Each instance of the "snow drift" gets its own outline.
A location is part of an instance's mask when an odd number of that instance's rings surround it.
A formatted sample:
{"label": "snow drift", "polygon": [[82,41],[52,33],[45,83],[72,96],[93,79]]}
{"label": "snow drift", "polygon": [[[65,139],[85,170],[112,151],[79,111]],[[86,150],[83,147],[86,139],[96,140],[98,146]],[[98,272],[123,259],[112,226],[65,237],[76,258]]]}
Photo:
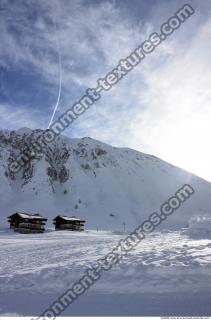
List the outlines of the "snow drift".
{"label": "snow drift", "polygon": [[190,236],[192,238],[201,239],[199,238],[206,239],[211,239],[211,215],[204,215],[200,216],[193,216],[190,220],[188,229],[184,231],[184,234],[186,234]]}

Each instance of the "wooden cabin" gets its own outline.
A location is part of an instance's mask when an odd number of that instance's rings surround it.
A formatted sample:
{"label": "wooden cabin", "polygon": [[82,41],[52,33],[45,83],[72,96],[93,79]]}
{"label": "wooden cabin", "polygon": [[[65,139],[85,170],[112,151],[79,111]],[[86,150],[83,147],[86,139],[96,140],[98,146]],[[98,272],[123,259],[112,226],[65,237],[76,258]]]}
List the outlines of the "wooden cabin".
{"label": "wooden cabin", "polygon": [[34,214],[22,213],[17,212],[8,217],[8,221],[10,224],[10,228],[20,233],[43,233],[45,230],[45,224],[47,220],[47,219],[38,214]]}
{"label": "wooden cabin", "polygon": [[80,231],[84,231],[84,225],[86,221],[75,217],[76,216],[70,217],[59,215],[58,216],[54,218],[53,222],[55,226],[55,230],[63,230]]}

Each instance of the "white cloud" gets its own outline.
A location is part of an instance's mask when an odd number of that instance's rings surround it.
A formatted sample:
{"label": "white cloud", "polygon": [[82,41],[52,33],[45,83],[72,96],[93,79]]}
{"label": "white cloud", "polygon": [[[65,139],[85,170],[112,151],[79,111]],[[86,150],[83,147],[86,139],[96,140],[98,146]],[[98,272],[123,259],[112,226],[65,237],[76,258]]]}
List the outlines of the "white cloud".
{"label": "white cloud", "polygon": [[0,128],[3,129],[14,130],[18,128],[24,127],[28,127],[34,129],[43,127],[43,121],[40,112],[34,111],[27,112],[29,108],[14,105],[6,104],[0,104]]}
{"label": "white cloud", "polygon": [[[195,34],[193,38],[186,38],[186,43],[183,45],[180,38],[175,35],[176,40],[171,41],[171,46],[173,54],[160,68],[153,70],[148,70],[145,75],[145,80],[148,85],[148,89],[145,94],[145,103],[148,107],[142,112],[136,116],[131,125],[130,136],[131,146],[139,149],[143,145],[145,151],[152,152],[158,156],[206,178],[211,180],[211,174],[209,174],[209,169],[211,158],[211,153],[209,147],[209,138],[211,134],[211,128],[210,124],[211,114],[210,108],[211,94],[210,84],[211,78],[211,64],[209,54],[211,46],[210,45],[211,36],[208,32],[211,26],[211,18],[196,28],[197,19],[189,22],[191,28],[195,28]],[[185,45],[186,51],[183,50]],[[182,28],[186,28],[185,24]]]}

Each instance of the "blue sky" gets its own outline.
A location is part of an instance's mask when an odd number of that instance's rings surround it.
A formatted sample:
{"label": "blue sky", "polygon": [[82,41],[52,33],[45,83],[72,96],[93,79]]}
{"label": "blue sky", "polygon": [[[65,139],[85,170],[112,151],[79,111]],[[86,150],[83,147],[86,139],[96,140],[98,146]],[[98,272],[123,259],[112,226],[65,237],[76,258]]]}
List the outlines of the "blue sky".
{"label": "blue sky", "polygon": [[[47,128],[58,96],[59,80],[58,46],[60,47],[62,66],[62,90],[60,102],[56,118],[77,101],[88,87],[95,87],[97,80],[115,67],[120,59],[125,57],[154,31],[159,30],[160,25],[176,12],[185,2],[174,0],[115,0],[108,1],[85,0],[0,0],[0,128],[15,129],[22,127]],[[211,112],[210,108],[211,90],[210,53],[211,39],[211,2],[207,0],[189,1],[197,12],[187,21],[169,38],[164,42],[133,71],[110,91],[102,95],[102,99],[81,117],[64,133],[68,136],[73,137],[88,136],[116,146],[128,147],[152,154],[195,173],[211,181],[211,173],[209,169],[211,158],[209,146]]]}

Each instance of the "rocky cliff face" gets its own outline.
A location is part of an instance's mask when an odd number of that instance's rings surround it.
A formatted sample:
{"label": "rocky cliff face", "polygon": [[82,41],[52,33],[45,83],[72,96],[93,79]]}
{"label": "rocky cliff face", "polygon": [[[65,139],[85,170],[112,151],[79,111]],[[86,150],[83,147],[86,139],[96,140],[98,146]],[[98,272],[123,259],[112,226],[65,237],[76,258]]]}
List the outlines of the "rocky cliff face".
{"label": "rocky cliff face", "polygon": [[211,209],[211,184],[187,172],[161,160],[156,157],[125,148],[115,148],[89,138],[71,139],[63,136],[59,137],[53,142],[48,144],[27,162],[18,173],[11,173],[7,166],[11,160],[28,146],[29,149],[33,142],[43,132],[40,130],[21,129],[17,131],[0,131],[0,191],[2,224],[6,223],[5,219],[8,214],[18,210],[33,213],[39,212],[49,218],[49,225],[55,214],[75,215],[87,219],[87,226],[95,228],[115,229],[122,230],[124,222],[129,230],[145,219],[150,214],[159,209],[160,205],[177,191],[184,183],[190,183],[196,191],[194,196],[181,207],[175,215],[165,222],[164,226],[174,228],[184,226],[191,215],[198,213],[209,213]]}

